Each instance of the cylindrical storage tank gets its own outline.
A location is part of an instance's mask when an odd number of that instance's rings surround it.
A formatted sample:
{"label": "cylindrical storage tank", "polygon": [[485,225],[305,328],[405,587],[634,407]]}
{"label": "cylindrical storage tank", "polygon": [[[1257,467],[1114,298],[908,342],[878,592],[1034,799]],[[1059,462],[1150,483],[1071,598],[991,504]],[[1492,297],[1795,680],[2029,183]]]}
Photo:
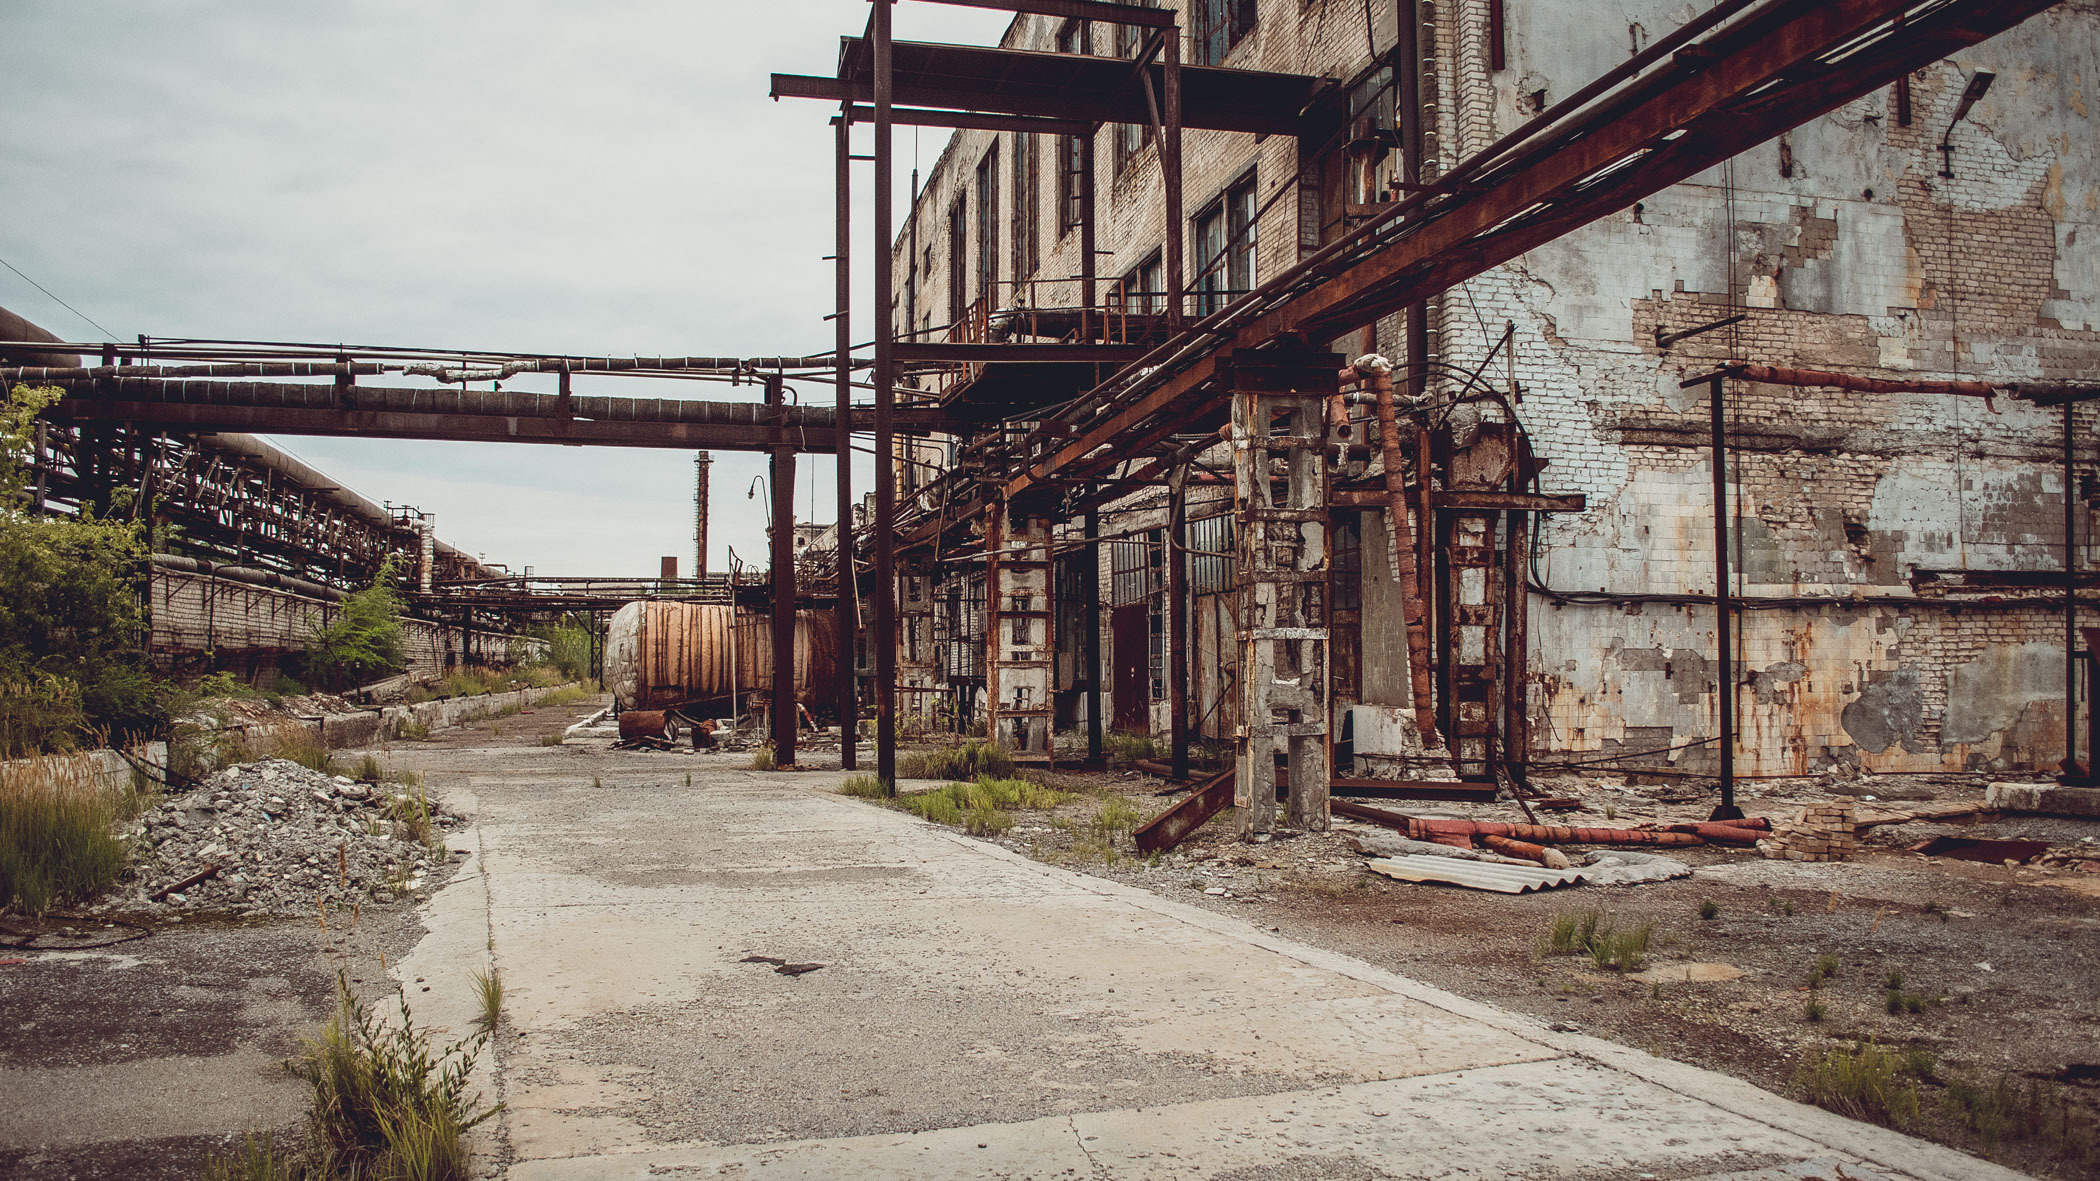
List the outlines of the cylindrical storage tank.
{"label": "cylindrical storage tank", "polygon": [[[604,661],[604,680],[619,710],[660,710],[699,705],[734,707],[731,698],[756,690],[770,693],[772,672],[771,620],[766,614],[727,605],[648,600],[629,603],[616,611],[610,622]],[[798,611],[795,623],[795,695],[814,710],[835,701],[837,668],[835,632],[831,611]]]}

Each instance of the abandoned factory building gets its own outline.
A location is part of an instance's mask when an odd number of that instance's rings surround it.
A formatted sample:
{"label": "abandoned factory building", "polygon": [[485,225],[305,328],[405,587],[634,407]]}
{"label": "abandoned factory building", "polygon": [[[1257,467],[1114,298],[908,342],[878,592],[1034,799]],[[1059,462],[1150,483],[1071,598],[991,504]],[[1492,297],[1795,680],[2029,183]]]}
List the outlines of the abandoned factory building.
{"label": "abandoned factory building", "polygon": [[[1268,700],[1280,744],[1327,730],[1338,775],[1392,778],[1448,758],[1462,777],[1607,758],[1617,769],[1714,775],[1726,741],[1740,775],[2057,768],[2083,721],[2064,597],[2091,593],[2095,405],[2057,391],[2100,377],[2100,197],[2089,91],[2100,78],[2100,5],[2070,2],[1931,64],[1426,298],[1381,309],[1338,337],[1301,341],[1329,362],[1326,387],[1275,409],[1325,437],[1308,499],[1250,509],[1234,469],[1248,426],[1196,415],[1091,471],[1090,498],[1021,509],[996,498],[1026,456],[1012,446],[1113,374],[1124,353],[918,361],[900,347],[899,404],[937,406],[966,428],[900,441],[897,481],[897,711],[990,725],[1009,746],[1048,757],[1089,725],[1226,745],[1249,734],[1241,671],[1266,640],[1326,637],[1324,652],[1272,680],[1308,685],[1303,701]],[[898,342],[1101,344],[1138,356],[1373,220],[1699,17],[1678,0],[1634,0],[1607,8],[1532,0],[1348,3],[1325,0],[1188,0],[1177,14],[1178,95],[1147,94],[1151,121],[962,127],[920,175],[896,231],[890,286]],[[1020,14],[1001,43],[1030,62],[1158,57],[1159,40],[1137,25]],[[1271,585],[1300,606],[1254,624],[1244,617],[1246,531],[1315,522],[1309,556]],[[942,48],[898,44],[899,87],[954,71]],[[866,72],[866,41],[847,39],[840,76]],[[1274,119],[1206,117],[1237,104]]]}

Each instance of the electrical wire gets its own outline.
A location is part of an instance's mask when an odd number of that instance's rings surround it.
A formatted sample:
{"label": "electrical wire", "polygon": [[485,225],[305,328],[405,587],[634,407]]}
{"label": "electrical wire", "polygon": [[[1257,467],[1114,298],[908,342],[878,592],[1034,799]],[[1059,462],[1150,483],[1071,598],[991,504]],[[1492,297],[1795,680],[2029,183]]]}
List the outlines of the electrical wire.
{"label": "electrical wire", "polygon": [[116,334],[88,316],[29,276],[4,258],[0,258],[0,266],[4,266],[73,314],[99,330],[109,337],[114,338]]}

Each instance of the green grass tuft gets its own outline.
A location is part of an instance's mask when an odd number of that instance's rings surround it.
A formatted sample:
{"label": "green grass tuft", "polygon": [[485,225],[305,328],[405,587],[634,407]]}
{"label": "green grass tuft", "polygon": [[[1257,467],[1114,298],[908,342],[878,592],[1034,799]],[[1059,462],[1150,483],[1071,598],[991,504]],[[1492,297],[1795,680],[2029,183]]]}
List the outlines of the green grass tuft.
{"label": "green grass tuft", "polygon": [[1919,1108],[1918,1087],[1904,1075],[1902,1059],[1894,1052],[1871,1042],[1849,1047],[1836,1047],[1801,1065],[1793,1078],[1794,1087],[1806,1101],[1846,1116],[1891,1127],[1903,1126],[1915,1121]]}
{"label": "green grass tuft", "polygon": [[1720,912],[1718,904],[1710,899],[1705,899],[1699,904],[1698,913],[1701,920],[1714,920]]}
{"label": "green grass tuft", "polygon": [[887,798],[890,793],[879,778],[870,774],[861,774],[849,778],[842,783],[838,790],[840,794],[861,798],[880,799]]}
{"label": "green grass tuft", "polygon": [[1150,735],[1126,731],[1117,731],[1105,736],[1104,743],[1105,752],[1112,762],[1123,764],[1133,763],[1139,759],[1150,759],[1155,757],[1156,747]]}
{"label": "green grass tuft", "polygon": [[1620,929],[1615,917],[1593,910],[1555,914],[1541,943],[1544,953],[1550,955],[1588,955],[1597,968],[1621,972],[1640,970],[1653,934],[1653,922],[1644,922],[1632,928]]}
{"label": "green grass tuft", "polygon": [[750,764],[751,769],[758,771],[767,772],[775,770],[776,764],[773,749],[769,746],[761,746],[753,753]]}

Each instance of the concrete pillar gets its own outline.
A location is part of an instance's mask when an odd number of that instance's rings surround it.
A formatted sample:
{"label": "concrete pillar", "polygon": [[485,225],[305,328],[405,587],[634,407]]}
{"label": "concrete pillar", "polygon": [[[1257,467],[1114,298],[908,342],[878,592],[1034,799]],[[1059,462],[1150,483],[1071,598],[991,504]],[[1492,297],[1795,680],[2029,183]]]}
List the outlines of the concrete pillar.
{"label": "concrete pillar", "polygon": [[1327,500],[1325,401],[1336,389],[1339,357],[1319,353],[1253,354],[1238,352],[1231,363],[1240,648],[1236,794],[1243,839],[1275,828],[1279,782],[1289,788],[1288,820],[1294,826],[1315,831],[1327,829],[1330,764]]}
{"label": "concrete pillar", "polygon": [[1052,762],[1051,724],[1054,716],[1052,689],[1054,666],[1051,536],[1048,519],[1021,514],[1008,502],[987,514],[987,699],[989,735],[1021,761]]}

